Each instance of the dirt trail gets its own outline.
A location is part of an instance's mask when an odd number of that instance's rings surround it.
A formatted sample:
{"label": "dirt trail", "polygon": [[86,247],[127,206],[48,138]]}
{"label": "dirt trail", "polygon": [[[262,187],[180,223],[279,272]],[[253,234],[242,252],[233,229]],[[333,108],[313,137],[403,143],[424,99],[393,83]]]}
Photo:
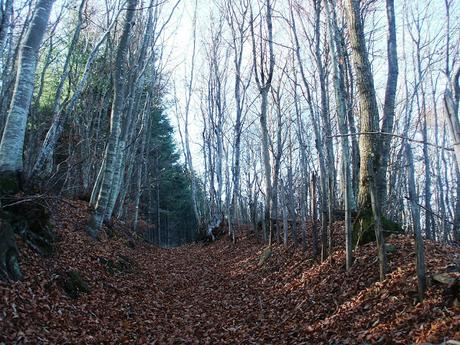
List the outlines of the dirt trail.
{"label": "dirt trail", "polygon": [[[22,264],[25,280],[11,285],[0,283],[0,343],[11,344],[365,344],[402,344],[427,342],[438,343],[445,339],[460,338],[460,307],[453,307],[440,287],[431,288],[424,303],[414,303],[415,279],[412,240],[404,236],[391,239],[397,251],[389,256],[390,275],[384,283],[377,282],[378,268],[375,262],[375,250],[370,244],[355,252],[356,260],[351,271],[345,272],[343,250],[337,250],[326,262],[319,264],[296,250],[275,246],[272,257],[260,268],[257,262],[264,247],[252,238],[241,238],[236,246],[226,239],[207,245],[192,245],[176,249],[161,249],[139,243],[133,249],[124,235],[96,243],[83,232],[87,211],[84,203],[74,203],[74,208],[62,203],[57,210],[56,222],[59,238],[56,255],[43,259],[22,244]],[[457,257],[460,250],[426,242],[428,273],[436,272]],[[91,291],[75,299],[69,298],[63,290],[62,280],[69,271],[78,271],[89,286]],[[114,226],[121,233],[123,224]],[[337,224],[337,234],[343,225]]]}

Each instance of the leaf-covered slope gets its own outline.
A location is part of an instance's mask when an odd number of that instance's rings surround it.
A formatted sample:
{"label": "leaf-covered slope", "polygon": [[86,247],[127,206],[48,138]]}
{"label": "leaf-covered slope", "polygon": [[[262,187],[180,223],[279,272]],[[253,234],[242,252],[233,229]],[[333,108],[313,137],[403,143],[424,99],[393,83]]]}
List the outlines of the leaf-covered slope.
{"label": "leaf-covered slope", "polygon": [[[9,286],[0,282],[0,342],[40,344],[50,343],[59,344],[281,344],[358,344],[367,343],[400,344],[431,342],[460,338],[459,307],[452,307],[442,287],[432,286],[424,303],[416,303],[413,243],[408,237],[391,238],[397,250],[389,256],[391,272],[386,281],[379,284],[373,245],[364,246],[357,251],[355,264],[350,272],[345,272],[344,253],[339,249],[322,265],[294,250],[275,246],[271,257],[260,267],[258,261],[264,247],[250,238],[240,238],[236,246],[225,240],[208,245],[193,245],[167,250],[138,244],[133,248],[125,235],[95,243],[83,232],[88,209],[83,202],[67,201],[56,206],[54,217],[60,240],[55,257],[43,259],[22,245],[22,264],[25,280]],[[440,271],[460,253],[457,249],[426,242],[428,273]],[[63,283],[70,272],[78,272],[91,289],[89,293],[79,293],[79,297],[72,299],[63,291]],[[123,224],[114,224],[119,233],[123,232]],[[337,232],[343,227],[337,223]]]}

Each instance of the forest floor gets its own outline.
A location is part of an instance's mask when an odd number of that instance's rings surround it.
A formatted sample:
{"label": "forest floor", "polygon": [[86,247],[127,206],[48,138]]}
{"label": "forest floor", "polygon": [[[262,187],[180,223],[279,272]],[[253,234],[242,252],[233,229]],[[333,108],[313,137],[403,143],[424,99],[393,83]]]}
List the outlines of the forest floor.
{"label": "forest floor", "polygon": [[[0,283],[0,344],[284,344],[385,344],[440,343],[449,339],[460,339],[460,306],[453,306],[445,287],[433,285],[429,288],[426,299],[421,303],[417,302],[413,241],[405,236],[393,237],[389,240],[397,249],[389,255],[390,274],[383,283],[378,282],[378,269],[373,245],[366,245],[356,250],[354,266],[348,273],[345,269],[343,250],[337,249],[329,259],[321,264],[291,247],[286,249],[279,245],[273,246],[272,255],[264,264],[258,265],[264,246],[251,237],[240,236],[236,246],[225,238],[210,244],[196,244],[174,249],[162,249],[129,240],[120,224],[115,224],[112,230],[116,235],[98,242],[91,239],[83,232],[88,213],[86,203],[78,201],[66,201],[55,205],[54,221],[58,237],[56,252],[52,257],[42,258],[20,242],[25,280],[12,284]],[[426,241],[427,273],[443,272],[445,266],[459,259],[460,250]],[[77,271],[86,283],[73,292],[74,298],[68,297],[69,277],[77,277]],[[336,223],[336,232],[342,232],[342,223]]]}

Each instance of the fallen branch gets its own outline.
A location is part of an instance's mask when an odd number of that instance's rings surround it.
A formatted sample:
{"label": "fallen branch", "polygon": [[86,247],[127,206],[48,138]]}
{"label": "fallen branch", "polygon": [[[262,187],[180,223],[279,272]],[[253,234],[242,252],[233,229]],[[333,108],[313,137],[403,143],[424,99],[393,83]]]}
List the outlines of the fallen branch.
{"label": "fallen branch", "polygon": [[407,137],[403,135],[385,132],[356,132],[358,133],[339,134],[328,136],[326,137],[329,138],[337,138],[347,136],[373,135],[383,135],[395,137],[412,142],[422,144],[426,144],[430,146],[448,151],[454,152],[454,150],[455,149],[442,146],[421,140],[412,139]]}
{"label": "fallen branch", "polygon": [[[446,219],[445,218],[424,206],[420,204],[416,201],[414,201],[416,205],[440,219],[443,221],[448,223],[452,225],[456,225],[453,222]],[[409,201],[413,201],[412,199],[406,196],[405,195],[405,199]]]}

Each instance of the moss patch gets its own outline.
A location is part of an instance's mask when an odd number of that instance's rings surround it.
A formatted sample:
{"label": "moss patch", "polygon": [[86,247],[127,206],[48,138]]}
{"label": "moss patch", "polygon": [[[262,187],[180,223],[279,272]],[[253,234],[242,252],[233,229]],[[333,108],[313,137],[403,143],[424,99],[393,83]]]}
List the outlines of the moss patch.
{"label": "moss patch", "polygon": [[[374,228],[375,222],[372,210],[367,210],[361,212],[355,220],[353,226],[353,246],[362,245],[371,242],[375,241],[375,230]],[[403,230],[400,225],[392,221],[385,217],[382,217],[382,225],[383,229],[384,237],[387,237],[393,234],[402,234]]]}

